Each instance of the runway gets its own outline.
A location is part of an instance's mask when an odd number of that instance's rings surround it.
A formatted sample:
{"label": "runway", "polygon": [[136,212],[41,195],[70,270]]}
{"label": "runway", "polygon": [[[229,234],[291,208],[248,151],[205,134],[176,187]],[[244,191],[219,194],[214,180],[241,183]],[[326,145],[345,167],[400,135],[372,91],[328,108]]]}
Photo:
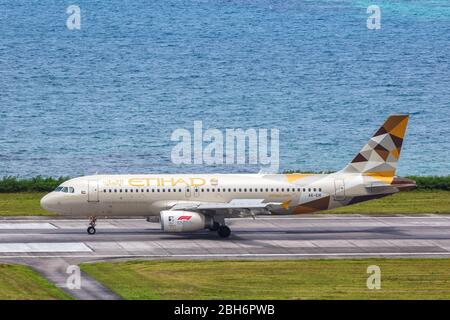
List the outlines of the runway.
{"label": "runway", "polygon": [[[65,288],[67,266],[85,262],[116,259],[294,259],[317,258],[361,258],[384,257],[450,257],[450,215],[437,215],[427,214],[410,216],[402,215],[389,216],[337,215],[323,215],[292,217],[239,218],[226,221],[233,231],[229,239],[219,238],[216,232],[205,231],[182,234],[169,234],[161,231],[159,223],[151,223],[143,219],[111,219],[99,220],[97,224],[97,235],[88,235],[86,231],[87,221],[75,219],[42,219],[36,218],[19,220],[9,219],[0,221],[0,262],[19,263],[30,265],[59,286]],[[84,275],[85,290],[69,292],[79,299],[118,298],[110,292],[95,281]]]}
{"label": "runway", "polygon": [[75,258],[85,261],[113,258],[142,257],[155,258],[185,258],[272,257],[369,257],[392,256],[450,256],[450,216],[436,215],[410,216],[367,216],[317,215],[297,217],[275,217],[232,219],[227,222],[232,229],[232,236],[227,239],[219,238],[215,232],[204,231],[185,234],[169,234],[161,231],[158,223],[150,223],[142,219],[117,219],[99,220],[97,227],[97,234],[89,236],[86,232],[87,220],[0,220],[0,260],[24,258],[58,257]]}

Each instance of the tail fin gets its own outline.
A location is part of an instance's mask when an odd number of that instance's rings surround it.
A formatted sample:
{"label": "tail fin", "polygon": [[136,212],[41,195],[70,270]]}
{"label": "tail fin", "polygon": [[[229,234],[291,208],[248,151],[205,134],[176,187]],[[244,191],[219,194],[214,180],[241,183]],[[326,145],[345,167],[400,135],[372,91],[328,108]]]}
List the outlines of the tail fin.
{"label": "tail fin", "polygon": [[374,135],[355,157],[341,172],[354,173],[362,173],[366,175],[372,175],[388,177],[394,177],[397,167],[397,163],[400,155],[403,139],[404,138],[409,116],[407,115],[391,115],[377,131]]}

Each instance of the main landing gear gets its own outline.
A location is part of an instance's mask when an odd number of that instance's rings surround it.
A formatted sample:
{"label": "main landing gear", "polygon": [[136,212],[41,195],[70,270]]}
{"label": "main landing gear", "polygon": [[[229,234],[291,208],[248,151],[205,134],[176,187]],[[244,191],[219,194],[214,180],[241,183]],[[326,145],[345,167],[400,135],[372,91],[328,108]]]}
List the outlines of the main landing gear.
{"label": "main landing gear", "polygon": [[225,238],[229,237],[231,233],[231,229],[228,226],[224,225],[220,225],[217,231],[219,236],[223,238]]}
{"label": "main landing gear", "polygon": [[218,235],[222,238],[226,238],[230,236],[231,232],[231,231],[229,227],[225,225],[225,221],[224,217],[220,215],[216,215],[213,219],[211,225],[207,228],[211,231],[217,231]]}
{"label": "main landing gear", "polygon": [[220,227],[220,224],[216,221],[214,221],[212,225],[212,226],[209,227],[209,230],[212,231],[218,231]]}
{"label": "main landing gear", "polygon": [[231,232],[230,228],[224,224],[222,225],[215,221],[211,227],[209,227],[209,230],[212,231],[217,231],[219,236],[223,238],[226,238],[230,236]]}
{"label": "main landing gear", "polygon": [[96,229],[95,229],[97,218],[93,216],[92,216],[88,219],[90,219],[89,226],[87,229],[87,233],[91,235],[95,234],[96,233]]}

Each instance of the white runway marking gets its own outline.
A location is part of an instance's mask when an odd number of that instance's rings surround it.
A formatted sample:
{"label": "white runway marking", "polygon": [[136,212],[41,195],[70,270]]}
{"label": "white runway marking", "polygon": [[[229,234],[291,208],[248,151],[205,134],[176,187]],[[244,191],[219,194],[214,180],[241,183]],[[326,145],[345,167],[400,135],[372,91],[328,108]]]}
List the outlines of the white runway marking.
{"label": "white runway marking", "polygon": [[25,229],[57,229],[55,226],[49,223],[5,223],[1,222],[0,225],[0,229],[14,230]]}
{"label": "white runway marking", "polygon": [[[250,218],[237,218],[227,219],[227,221],[250,221],[267,220],[271,221],[276,220],[321,220],[319,221],[328,220],[368,220],[389,219],[387,220],[396,219],[401,220],[410,219],[417,220],[415,219],[431,220],[435,219],[440,220],[450,220],[450,214],[433,214],[425,214],[421,216],[415,215],[406,215],[402,214],[390,215],[372,215],[350,214],[317,214],[313,216],[295,216],[285,215],[275,216],[277,215],[269,216],[256,216],[256,219]],[[114,223],[138,223],[147,222],[143,216],[142,218],[123,218],[99,219],[99,222]],[[58,224],[59,223],[69,223],[73,224],[75,223],[87,225],[87,219],[41,219],[42,223],[50,222]],[[26,223],[30,220],[18,219],[14,221]],[[35,222],[38,219],[34,219]]]}
{"label": "white runway marking", "polygon": [[[119,255],[121,254],[105,255],[58,255],[57,258],[127,258],[182,258],[186,259],[193,258],[240,258],[249,257],[247,258],[282,257],[286,258],[289,257],[349,257],[353,258],[358,257],[382,258],[384,256],[443,256],[450,256],[450,252],[392,252],[382,253],[378,252],[374,253],[367,252],[355,253],[308,253],[288,254],[290,253],[282,254],[254,254],[250,253],[246,254],[153,254],[149,255],[143,254],[129,254]],[[36,256],[30,255],[6,255],[4,256],[0,256],[1,259],[8,258],[55,258],[55,256],[37,255]]]}
{"label": "white runway marking", "polygon": [[78,243],[0,243],[0,253],[22,253],[55,252],[92,252],[92,250],[83,243]]}
{"label": "white runway marking", "polygon": [[[370,215],[366,215],[352,214],[351,216],[347,216],[333,215],[331,214],[327,216],[320,216],[318,215],[314,217],[296,216],[292,217],[292,216],[256,216],[255,220],[272,220],[276,219],[283,220],[365,220],[388,219],[398,219],[402,220],[407,219],[424,219],[428,220],[433,219],[450,219],[450,216],[447,214],[442,214],[422,216],[418,216],[396,215],[392,216]],[[228,221],[239,220],[246,220],[250,221],[254,219],[248,218],[236,218],[228,219]]]}

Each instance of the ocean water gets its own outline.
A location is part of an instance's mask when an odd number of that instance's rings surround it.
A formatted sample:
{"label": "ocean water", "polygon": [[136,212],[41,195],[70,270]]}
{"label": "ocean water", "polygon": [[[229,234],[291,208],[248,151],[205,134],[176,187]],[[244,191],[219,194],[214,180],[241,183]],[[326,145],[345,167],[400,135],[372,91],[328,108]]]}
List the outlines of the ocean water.
{"label": "ocean water", "polygon": [[[96,173],[195,172],[258,172],[258,165],[173,165],[170,152],[176,143],[169,138],[177,127],[192,130],[194,121],[202,121],[205,128],[264,128],[280,130],[280,171],[288,169],[313,170],[338,170],[350,161],[388,115],[394,113],[409,113],[411,118],[398,170],[399,174],[446,175],[450,173],[450,2],[446,0],[388,1],[299,1],[183,1],[179,0],[151,1],[71,1],[81,8],[81,30],[69,30],[66,26],[68,2],[59,1],[0,1],[0,176],[68,175],[73,176]],[[367,8],[371,3],[381,7],[381,30],[370,30],[366,28]]]}

